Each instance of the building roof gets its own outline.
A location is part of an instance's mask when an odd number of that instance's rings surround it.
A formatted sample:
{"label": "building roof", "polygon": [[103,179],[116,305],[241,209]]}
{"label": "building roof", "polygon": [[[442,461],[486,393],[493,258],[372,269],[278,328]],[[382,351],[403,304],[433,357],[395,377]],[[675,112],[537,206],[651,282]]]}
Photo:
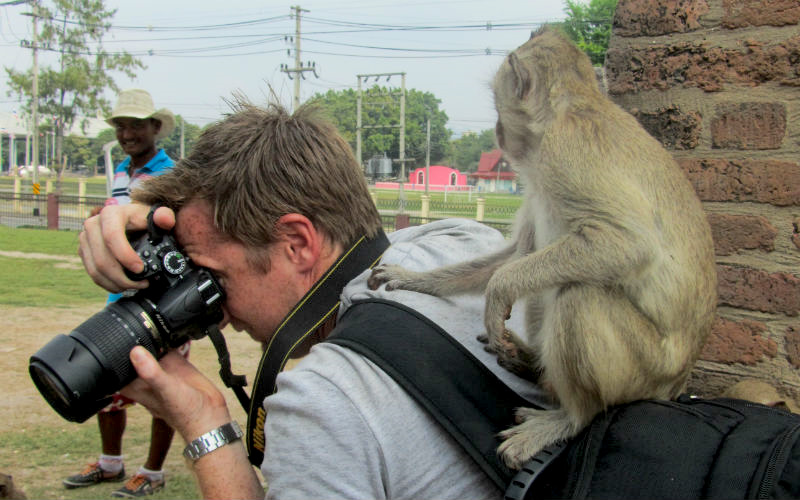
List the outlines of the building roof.
{"label": "building roof", "polygon": [[[468,175],[474,178],[490,179],[509,180],[516,178],[516,172],[507,167],[503,171],[504,166],[502,150],[498,149],[482,153],[479,162],[477,171]],[[498,167],[502,170],[498,172]]]}

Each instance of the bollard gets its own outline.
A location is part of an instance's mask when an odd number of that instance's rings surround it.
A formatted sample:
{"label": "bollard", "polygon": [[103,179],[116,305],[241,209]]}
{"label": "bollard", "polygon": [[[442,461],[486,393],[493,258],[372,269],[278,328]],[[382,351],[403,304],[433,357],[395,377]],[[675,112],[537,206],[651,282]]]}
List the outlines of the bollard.
{"label": "bollard", "polygon": [[421,198],[421,212],[420,214],[422,219],[421,223],[425,224],[429,222],[428,218],[430,211],[430,195],[421,195],[420,200]]}
{"label": "bollard", "polygon": [[58,230],[59,199],[58,194],[52,193],[47,193],[47,228],[50,230]]}
{"label": "bollard", "polygon": [[485,199],[483,198],[479,198],[475,201],[477,201],[477,206],[476,221],[481,222],[483,222],[484,218],[485,204]]}
{"label": "bollard", "polygon": [[80,219],[86,219],[88,216],[86,201],[85,197],[86,187],[86,179],[84,178],[79,179],[78,192],[79,200],[78,215]]}

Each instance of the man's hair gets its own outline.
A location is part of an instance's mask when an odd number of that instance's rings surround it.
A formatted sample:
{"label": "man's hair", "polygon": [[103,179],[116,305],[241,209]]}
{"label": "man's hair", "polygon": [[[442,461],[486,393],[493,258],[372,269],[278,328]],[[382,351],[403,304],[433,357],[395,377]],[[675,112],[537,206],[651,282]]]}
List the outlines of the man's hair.
{"label": "man's hair", "polygon": [[265,108],[254,105],[238,97],[232,105],[232,113],[203,131],[194,145],[190,154],[166,174],[147,180],[132,195],[134,200],[148,204],[161,203],[177,211],[191,200],[203,200],[209,203],[213,211],[215,225],[221,233],[254,249],[260,249],[276,240],[275,225],[280,217],[289,213],[298,213],[305,216],[332,241],[347,246],[361,236],[374,237],[381,225],[380,217],[368,191],[365,178],[349,146],[330,123],[322,117],[316,108],[304,105],[291,114],[278,104],[270,104]]}

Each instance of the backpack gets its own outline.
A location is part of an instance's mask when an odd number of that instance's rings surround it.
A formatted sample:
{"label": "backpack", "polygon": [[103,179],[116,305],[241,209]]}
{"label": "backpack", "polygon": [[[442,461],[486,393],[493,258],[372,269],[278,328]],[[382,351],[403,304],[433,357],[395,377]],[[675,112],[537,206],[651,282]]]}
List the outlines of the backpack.
{"label": "backpack", "polygon": [[731,399],[702,399],[682,395],[675,401],[646,400],[609,408],[571,441],[547,447],[531,459],[520,471],[510,471],[497,456],[498,432],[513,425],[513,410],[520,406],[535,406],[518,396],[446,332],[420,313],[395,302],[380,300],[359,301],[346,311],[327,341],[349,348],[375,362],[435,418],[497,486],[505,492],[504,499],[549,498],[637,498],[660,499],[716,498],[800,498],[800,415],[746,401]]}

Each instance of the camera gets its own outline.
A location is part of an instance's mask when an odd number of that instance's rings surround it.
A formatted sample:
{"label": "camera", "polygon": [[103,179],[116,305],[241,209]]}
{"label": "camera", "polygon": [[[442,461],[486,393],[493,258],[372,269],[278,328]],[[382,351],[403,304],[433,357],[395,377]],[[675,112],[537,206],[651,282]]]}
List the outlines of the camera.
{"label": "camera", "polygon": [[158,359],[191,339],[199,339],[205,336],[209,327],[221,321],[224,292],[210,270],[194,265],[182,252],[171,233],[161,231],[153,223],[150,211],[148,232],[133,241],[132,245],[144,264],[143,272],[136,274],[126,271],[133,280],[149,279],[149,287],[111,303],[77,327],[68,335],[58,335],[30,357],[29,372],[37,388],[54,410],[67,420],[80,423],[85,421],[110,403],[111,395],[135,379],[137,375],[129,359],[130,350],[137,345],[143,346]]}

